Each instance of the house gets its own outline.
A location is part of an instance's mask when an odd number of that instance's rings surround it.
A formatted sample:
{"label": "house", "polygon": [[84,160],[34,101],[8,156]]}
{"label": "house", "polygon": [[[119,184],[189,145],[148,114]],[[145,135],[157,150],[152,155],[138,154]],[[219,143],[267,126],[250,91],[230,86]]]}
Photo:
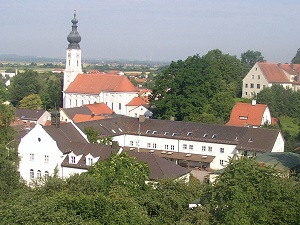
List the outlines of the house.
{"label": "house", "polygon": [[127,153],[130,157],[134,157],[139,161],[146,163],[149,167],[150,173],[149,177],[151,181],[155,181],[165,179],[171,179],[184,180],[185,182],[189,182],[190,174],[191,170],[185,168],[175,164],[170,161],[163,158],[157,155],[153,154],[146,153],[140,152],[135,152],[131,151]]}
{"label": "house", "polygon": [[136,118],[140,116],[144,116],[147,118],[151,117],[153,113],[149,110],[149,104],[146,103],[142,98],[138,97],[134,97],[127,105],[126,103],[126,115],[132,117],[136,117]]}
{"label": "house", "polygon": [[284,152],[284,140],[280,130],[245,127],[229,126],[206,124],[178,121],[168,121],[149,119],[141,117],[135,118],[120,116],[118,117],[110,118],[99,121],[92,121],[79,123],[75,124],[83,131],[86,127],[93,127],[99,134],[99,138],[109,136],[127,151],[138,152],[145,152],[158,155],[175,163],[188,168],[212,169],[220,169],[225,167],[230,156],[237,155],[249,155],[249,156],[262,154],[268,152]]}
{"label": "house", "polygon": [[69,43],[66,53],[66,67],[64,71],[63,101],[63,108],[70,108],[79,107],[88,104],[104,102],[107,106],[117,114],[126,115],[126,106],[133,98],[138,96],[138,90],[123,73],[111,73],[107,74],[98,72],[85,74],[82,73],[81,58],[81,52],[80,45],[81,37],[77,30],[77,24],[76,12],[71,22],[73,23],[72,30],[68,36],[67,39]]}
{"label": "house", "polygon": [[257,62],[251,69],[248,73],[243,80],[242,97],[245,98],[253,98],[258,93],[266,87],[270,87],[275,84],[280,84],[286,88],[290,88],[295,91],[300,90],[300,64],[278,64],[263,62]]}
{"label": "house", "polygon": [[22,121],[25,123],[32,123],[44,125],[48,121],[46,120],[50,120],[50,114],[49,112],[45,110],[41,110],[29,109],[16,108],[16,117],[15,121]]}
{"label": "house", "polygon": [[59,177],[64,178],[68,177],[72,174],[85,172],[92,165],[98,161],[108,158],[112,152],[111,146],[105,145],[93,144],[89,143],[85,135],[72,123],[65,123],[58,126],[50,125],[52,126],[43,126],[38,124],[28,133],[21,139],[18,150],[20,160],[19,167],[20,176],[27,182],[46,176],[53,176],[56,172]]}
{"label": "house", "polygon": [[255,127],[259,127],[266,124],[270,124],[272,123],[272,119],[270,111],[267,105],[265,104],[258,104],[257,105],[256,100],[252,100],[252,103],[236,103],[232,110],[231,114],[230,119],[226,125],[231,126],[240,126]]}
{"label": "house", "polygon": [[96,104],[91,104],[80,106],[82,107],[66,108],[61,108],[60,111],[60,121],[64,121],[66,122],[72,120],[78,122],[101,119],[105,115],[110,115],[114,114],[113,110],[110,109],[106,104],[102,103],[94,103]]}
{"label": "house", "polygon": [[280,171],[285,172],[299,172],[300,166],[300,155],[296,153],[288,152],[269,152],[271,153],[266,153],[262,155],[255,157],[255,160],[261,164],[267,165],[269,166],[273,166]]}

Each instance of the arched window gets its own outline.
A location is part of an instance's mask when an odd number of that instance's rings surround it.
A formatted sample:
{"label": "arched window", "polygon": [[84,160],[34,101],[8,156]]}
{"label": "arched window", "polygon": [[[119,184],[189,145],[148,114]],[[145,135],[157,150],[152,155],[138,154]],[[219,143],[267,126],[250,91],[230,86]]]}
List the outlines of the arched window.
{"label": "arched window", "polygon": [[37,178],[41,178],[41,171],[39,169],[37,172]]}
{"label": "arched window", "polygon": [[34,170],[32,169],[30,169],[30,178],[33,179],[34,179]]}
{"label": "arched window", "polygon": [[47,171],[45,171],[45,178],[48,178],[49,176],[49,172]]}

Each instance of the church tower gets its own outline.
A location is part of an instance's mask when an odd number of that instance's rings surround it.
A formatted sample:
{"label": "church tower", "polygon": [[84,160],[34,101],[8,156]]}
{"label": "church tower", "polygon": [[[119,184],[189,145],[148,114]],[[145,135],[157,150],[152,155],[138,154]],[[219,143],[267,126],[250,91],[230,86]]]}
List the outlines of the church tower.
{"label": "church tower", "polygon": [[68,47],[66,51],[66,65],[64,73],[64,77],[63,92],[67,89],[71,82],[73,82],[76,77],[79,73],[82,73],[81,58],[81,51],[79,43],[81,41],[81,37],[78,32],[77,29],[77,25],[78,21],[76,18],[76,13],[75,11],[74,16],[74,18],[70,21],[73,23],[72,28],[72,30],[68,36],[67,39],[69,43]]}

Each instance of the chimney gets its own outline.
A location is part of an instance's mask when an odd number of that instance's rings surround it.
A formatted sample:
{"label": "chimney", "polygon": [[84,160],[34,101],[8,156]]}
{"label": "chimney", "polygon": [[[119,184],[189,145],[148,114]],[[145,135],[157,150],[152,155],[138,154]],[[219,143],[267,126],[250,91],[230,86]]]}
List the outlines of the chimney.
{"label": "chimney", "polygon": [[278,63],[278,67],[281,68],[281,63]]}
{"label": "chimney", "polygon": [[291,63],[291,69],[294,70],[294,63]]}
{"label": "chimney", "polygon": [[253,105],[251,106],[255,106],[256,105],[256,101],[257,100],[253,99],[251,104]]}

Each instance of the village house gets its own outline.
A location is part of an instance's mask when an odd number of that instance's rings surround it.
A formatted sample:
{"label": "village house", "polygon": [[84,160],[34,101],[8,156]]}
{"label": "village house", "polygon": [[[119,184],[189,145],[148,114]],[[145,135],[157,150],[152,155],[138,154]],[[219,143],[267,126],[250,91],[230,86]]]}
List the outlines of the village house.
{"label": "village house", "polygon": [[258,104],[257,105],[256,100],[252,100],[252,103],[236,103],[232,110],[230,118],[226,125],[231,126],[243,126],[252,127],[256,128],[265,125],[275,124],[276,119],[271,117],[271,114],[269,109],[267,105],[265,104]]}
{"label": "village house", "polygon": [[279,63],[279,64],[263,62],[257,62],[251,69],[248,73],[243,80],[242,97],[245,98],[251,98],[255,97],[257,93],[258,93],[266,87],[270,87],[275,84],[279,84],[286,88],[289,88],[295,91],[300,90],[300,64],[283,64]]}

